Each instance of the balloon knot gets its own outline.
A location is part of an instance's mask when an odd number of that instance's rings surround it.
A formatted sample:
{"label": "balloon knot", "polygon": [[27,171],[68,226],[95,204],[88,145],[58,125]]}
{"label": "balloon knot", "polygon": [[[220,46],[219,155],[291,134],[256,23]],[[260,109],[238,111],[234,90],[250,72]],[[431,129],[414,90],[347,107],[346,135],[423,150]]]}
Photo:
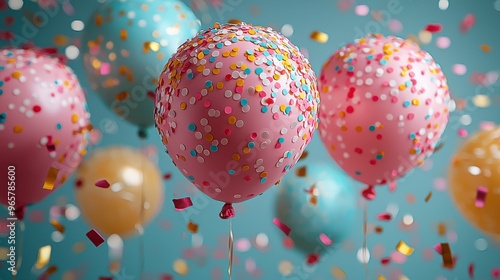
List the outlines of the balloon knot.
{"label": "balloon knot", "polygon": [[142,139],[146,139],[147,137],[147,131],[146,129],[141,127],[140,129],[139,127],[138,134],[139,138]]}
{"label": "balloon knot", "polygon": [[229,219],[234,217],[235,216],[235,212],[233,207],[231,203],[225,203],[219,215],[220,218],[223,219]]}
{"label": "balloon knot", "polygon": [[17,208],[14,210],[14,214],[19,220],[23,220],[25,213],[26,207],[22,206],[24,207]]}
{"label": "balloon knot", "polygon": [[376,193],[373,185],[368,185],[362,192],[363,197],[367,200],[372,200],[376,197]]}

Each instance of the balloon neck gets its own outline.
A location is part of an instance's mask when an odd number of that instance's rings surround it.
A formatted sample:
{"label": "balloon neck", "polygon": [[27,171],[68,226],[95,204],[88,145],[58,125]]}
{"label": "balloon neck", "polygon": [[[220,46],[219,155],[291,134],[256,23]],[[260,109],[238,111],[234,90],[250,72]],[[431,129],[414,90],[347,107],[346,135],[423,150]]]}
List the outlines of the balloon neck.
{"label": "balloon neck", "polygon": [[141,139],[146,139],[147,137],[147,130],[145,128],[141,127],[138,130],[138,137]]}
{"label": "balloon neck", "polygon": [[222,219],[229,219],[234,217],[235,216],[235,212],[233,207],[232,204],[233,203],[225,203],[223,207],[222,208],[221,212],[219,213],[219,217]]}
{"label": "balloon neck", "polygon": [[14,214],[18,220],[23,220],[24,218],[25,213],[26,209],[26,208],[24,205],[23,207],[17,208],[14,210]]}
{"label": "balloon neck", "polygon": [[370,185],[368,185],[362,192],[362,196],[367,200],[371,201],[371,200],[375,199],[376,195],[375,189],[374,186]]}

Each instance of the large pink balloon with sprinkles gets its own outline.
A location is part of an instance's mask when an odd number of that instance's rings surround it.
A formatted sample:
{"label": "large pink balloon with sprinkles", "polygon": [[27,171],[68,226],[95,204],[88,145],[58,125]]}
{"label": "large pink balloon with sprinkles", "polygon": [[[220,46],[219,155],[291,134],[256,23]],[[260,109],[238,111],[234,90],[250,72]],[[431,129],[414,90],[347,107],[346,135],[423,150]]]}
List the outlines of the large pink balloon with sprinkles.
{"label": "large pink balloon with sprinkles", "polygon": [[169,154],[180,171],[199,189],[213,199],[228,203],[242,202],[262,193],[277,182],[297,162],[310,140],[317,126],[319,97],[315,75],[308,61],[288,39],[268,28],[242,24],[229,24],[202,31],[196,36],[183,44],[169,61],[161,75],[156,97],[155,117],[158,130]]}
{"label": "large pink balloon with sprinkles", "polygon": [[379,35],[370,35],[345,46],[336,51],[323,66],[319,81],[319,85],[322,101],[319,130],[321,138],[333,159],[353,178],[370,186],[391,183],[419,165],[433,153],[447,124],[449,115],[448,109],[449,95],[447,81],[442,71],[430,55],[413,42],[395,37],[386,37]]}
{"label": "large pink balloon with sprinkles", "polygon": [[[12,206],[19,210],[28,205],[38,202],[58,188],[69,177],[79,164],[85,151],[86,133],[89,123],[89,117],[86,100],[77,78],[69,68],[54,58],[47,56],[41,50],[1,49],[0,54],[0,168],[4,174],[0,178],[0,183],[4,192],[0,197],[0,204]],[[22,212],[15,213],[22,216]]]}

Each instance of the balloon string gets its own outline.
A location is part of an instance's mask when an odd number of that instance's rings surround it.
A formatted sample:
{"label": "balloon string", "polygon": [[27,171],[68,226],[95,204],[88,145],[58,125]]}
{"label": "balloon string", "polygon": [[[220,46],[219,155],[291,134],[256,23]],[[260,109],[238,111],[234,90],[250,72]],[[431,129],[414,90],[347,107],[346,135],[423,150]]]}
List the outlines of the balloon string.
{"label": "balloon string", "polygon": [[232,278],[232,274],[233,258],[233,239],[232,221],[230,218],[229,223],[229,230],[228,249],[228,261],[229,259],[228,272],[229,280],[233,279]]}
{"label": "balloon string", "polygon": [[363,218],[363,260],[365,272],[365,279],[368,280],[369,276],[368,266],[367,253],[368,252],[367,245],[367,206],[368,202],[366,201],[364,201]]}
{"label": "balloon string", "polygon": [[25,229],[25,225],[23,220],[21,219],[22,220],[18,220],[19,228],[20,235],[18,241],[19,239],[19,246],[17,247],[16,254],[18,255],[17,262],[15,268],[15,273],[12,274],[12,280],[16,280],[16,276],[20,271],[22,261],[23,253],[23,244]]}
{"label": "balloon string", "polygon": [[[140,219],[140,226],[141,230],[140,237],[140,251],[139,255],[140,259],[139,279],[142,279],[144,271],[145,262],[144,247],[144,212],[145,195],[144,176],[144,161],[141,156],[141,180],[141,191],[140,212],[139,211]],[[140,133],[140,146],[141,152],[144,152],[144,137]]]}

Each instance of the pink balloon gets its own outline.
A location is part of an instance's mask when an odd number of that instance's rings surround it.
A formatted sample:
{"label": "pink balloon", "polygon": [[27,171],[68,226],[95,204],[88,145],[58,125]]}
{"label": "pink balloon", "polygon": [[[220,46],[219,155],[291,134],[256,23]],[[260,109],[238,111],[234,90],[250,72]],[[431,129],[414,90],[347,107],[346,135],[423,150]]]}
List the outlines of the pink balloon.
{"label": "pink balloon", "polygon": [[319,130],[321,139],[333,158],[352,178],[371,186],[387,183],[401,177],[416,166],[423,164],[424,159],[432,154],[446,126],[449,117],[448,104],[450,98],[446,79],[440,68],[428,53],[420,49],[415,43],[395,37],[384,37],[380,35],[375,35],[359,39],[335,52],[324,65],[319,80],[319,86],[322,102],[321,106]]}
{"label": "pink balloon", "polygon": [[[84,93],[71,69],[52,58],[36,50],[4,49],[0,51],[0,150],[1,160],[0,169],[5,175],[0,177],[0,183],[4,188],[5,193],[0,196],[0,204],[9,205],[9,201],[15,201],[14,206],[18,209],[41,200],[52,192],[48,189],[43,189],[47,178],[48,187],[52,178],[54,180],[53,189],[58,188],[72,173],[80,162],[85,150],[87,127],[89,123],[89,114]],[[7,185],[13,187],[9,189],[12,194],[7,195]],[[48,177],[49,171],[52,167],[52,175]],[[11,176],[7,176],[8,170],[12,171]],[[8,197],[16,198],[8,201]]]}
{"label": "pink balloon", "polygon": [[227,25],[203,31],[180,47],[178,51],[169,61],[160,77],[159,86],[157,90],[155,115],[157,127],[168,152],[177,168],[200,190],[213,199],[228,203],[242,202],[262,193],[277,182],[297,161],[310,141],[317,125],[317,114],[319,99],[315,75],[307,59],[287,38],[267,28],[243,24],[239,25]]}

